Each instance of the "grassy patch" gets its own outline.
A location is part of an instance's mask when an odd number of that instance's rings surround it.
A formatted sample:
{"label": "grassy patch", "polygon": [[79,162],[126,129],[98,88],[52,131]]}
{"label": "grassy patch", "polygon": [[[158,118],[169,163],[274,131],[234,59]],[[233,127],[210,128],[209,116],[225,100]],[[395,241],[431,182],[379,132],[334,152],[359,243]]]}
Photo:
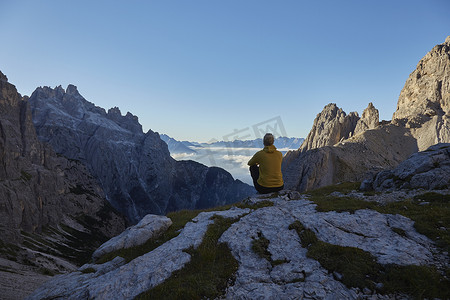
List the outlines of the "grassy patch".
{"label": "grassy patch", "polygon": [[124,249],[120,249],[116,251],[106,254],[102,257],[98,259],[97,263],[101,264],[110,261],[116,257],[119,256],[123,258],[128,262],[135,258],[150,252],[161,245],[178,235],[180,231],[186,224],[188,222],[197,216],[202,210],[180,210],[180,211],[168,213],[167,215],[172,221],[172,225],[168,229],[168,230],[158,237],[149,240],[141,245]]}
{"label": "grassy patch", "polygon": [[435,267],[427,266],[414,266],[416,265],[404,266],[390,265],[386,267],[385,273],[380,276],[381,282],[383,282],[383,292],[388,293],[402,292],[413,296],[418,299],[429,298],[450,299],[450,281],[442,278],[442,277]]}
{"label": "grassy patch", "polygon": [[297,233],[300,238],[301,243],[304,248],[306,248],[313,244],[317,243],[319,241],[318,240],[314,232],[309,229],[305,228],[303,224],[299,221],[296,221],[288,226],[290,230],[294,229]]}
{"label": "grassy patch", "polygon": [[[310,193],[312,201],[317,204],[317,211],[324,212],[331,211],[342,212],[347,211],[351,213],[359,209],[372,209],[385,214],[400,214],[415,221],[414,226],[417,231],[433,240],[443,251],[450,252],[450,195],[445,195],[433,192],[429,192],[415,196],[414,198],[401,201],[392,202],[384,205],[374,202],[365,201],[360,199],[345,196],[341,197],[328,195],[337,189],[338,185],[321,188]],[[404,236],[405,232],[398,228],[393,228],[393,231],[400,235]]]}
{"label": "grassy patch", "polygon": [[269,262],[272,261],[271,254],[268,250],[268,247],[270,243],[268,239],[263,236],[261,232],[258,232],[258,238],[253,240],[251,250],[255,253],[260,257],[269,261]]}
{"label": "grassy patch", "polygon": [[376,259],[369,253],[357,248],[351,247],[344,247],[330,244],[318,240],[312,231],[307,229],[298,220],[290,225],[290,229],[295,229],[298,233],[304,247],[308,249],[307,256],[316,260],[326,269],[331,272],[336,272],[342,274],[342,282],[348,287],[357,287],[361,289],[368,288],[373,291],[377,283],[382,283],[382,287],[378,293],[394,294],[405,293],[416,298],[435,298],[448,299],[450,296],[449,288],[450,284],[449,280],[444,278],[435,268],[427,266],[416,266],[382,265],[376,262]]}
{"label": "grassy patch", "polygon": [[273,205],[273,203],[269,201],[262,201],[254,205],[240,203],[236,204],[232,204],[219,207],[199,210],[186,210],[188,209],[168,213],[167,215],[172,221],[172,225],[167,230],[158,237],[149,240],[141,245],[129,248],[117,250],[106,254],[95,262],[101,264],[110,261],[116,257],[119,256],[123,258],[128,262],[153,250],[171,239],[176,237],[184,226],[201,212],[220,211],[227,210],[234,206],[241,208],[251,208],[255,209]]}
{"label": "grassy patch", "polygon": [[362,209],[374,209],[378,204],[374,202],[365,201],[360,199],[349,197],[344,197],[324,196],[316,195],[311,197],[312,201],[317,204],[316,210],[320,212],[326,212],[331,211],[342,212],[346,211],[352,213],[353,213],[357,210]]}
{"label": "grassy patch", "polygon": [[22,170],[21,172],[21,176],[20,178],[25,181],[27,181],[31,180],[32,176],[32,175]]}
{"label": "grassy patch", "polygon": [[426,192],[426,193],[414,196],[414,198],[413,199],[417,201],[423,201],[435,203],[445,203],[449,204],[450,202],[450,195],[447,195],[434,192]]}
{"label": "grassy patch", "polygon": [[243,202],[235,204],[234,206],[235,206],[242,209],[248,208],[253,209],[257,209],[265,207],[270,207],[274,205],[274,204],[272,201],[268,200],[261,200],[263,201],[259,201],[253,204],[247,203],[243,203]]}
{"label": "grassy patch", "polygon": [[334,192],[339,192],[343,194],[347,194],[350,192],[358,189],[360,185],[360,182],[349,182],[336,185],[326,186],[306,193],[310,196],[310,200],[317,204],[317,211],[324,212],[331,211],[342,212],[347,211],[353,214],[355,210],[362,209],[370,209],[377,205],[375,202],[370,202],[355,198],[346,196],[335,196],[329,195]]}
{"label": "grassy patch", "polygon": [[221,217],[216,217],[214,224],[209,225],[208,229],[202,242],[197,249],[188,249],[191,256],[191,261],[182,269],[174,272],[170,278],[154,288],[138,296],[136,299],[213,299],[224,294],[226,287],[234,281],[234,275],[238,268],[238,262],[235,260],[226,244],[218,244],[218,240],[225,230],[226,230],[239,219],[229,219]]}
{"label": "grassy patch", "polygon": [[258,231],[258,238],[254,239],[253,239],[251,248],[253,252],[257,254],[260,257],[269,261],[272,266],[273,267],[284,263],[288,263],[289,261],[285,259],[281,259],[275,260],[272,259],[272,255],[268,249],[270,242],[268,239],[263,236],[262,232]]}
{"label": "grassy patch", "polygon": [[[414,197],[416,200],[412,199],[396,202],[389,203],[384,206],[377,206],[373,208],[381,213],[400,214],[409,218],[415,221],[414,226],[418,232],[426,236],[435,242],[437,246],[448,252],[450,251],[450,202],[448,199],[449,195],[445,196],[437,193],[428,193]],[[426,205],[421,205],[422,202],[418,199],[430,202]]]}
{"label": "grassy patch", "polygon": [[313,190],[309,191],[306,193],[312,196],[319,195],[321,196],[328,195],[334,192],[339,192],[345,194],[355,190],[359,190],[359,188],[361,184],[361,182],[346,182],[338,184],[323,187]]}
{"label": "grassy patch", "polygon": [[89,268],[83,269],[81,272],[84,274],[95,273],[96,271],[94,268],[90,267]]}
{"label": "grassy patch", "polygon": [[392,231],[393,231],[399,235],[403,237],[406,237],[406,234],[404,230],[400,228],[395,227],[391,227]]}

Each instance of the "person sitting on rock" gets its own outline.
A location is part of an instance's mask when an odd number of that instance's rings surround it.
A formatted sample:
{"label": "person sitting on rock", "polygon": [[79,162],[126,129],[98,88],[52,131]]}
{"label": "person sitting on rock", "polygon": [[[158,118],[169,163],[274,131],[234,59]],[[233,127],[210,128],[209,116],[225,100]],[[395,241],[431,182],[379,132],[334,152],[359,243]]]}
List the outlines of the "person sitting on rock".
{"label": "person sitting on rock", "polygon": [[282,157],[282,153],[278,151],[274,145],[274,136],[270,133],[266,133],[263,139],[264,149],[259,151],[249,160],[248,164],[250,167],[250,173],[253,180],[254,186],[257,191],[262,194],[277,192],[284,188],[284,184],[281,169]]}

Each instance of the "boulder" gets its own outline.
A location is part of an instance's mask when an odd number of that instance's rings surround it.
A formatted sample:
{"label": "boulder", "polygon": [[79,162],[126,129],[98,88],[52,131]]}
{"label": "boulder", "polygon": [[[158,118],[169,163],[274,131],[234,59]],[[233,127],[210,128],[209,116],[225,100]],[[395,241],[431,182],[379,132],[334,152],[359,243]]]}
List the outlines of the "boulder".
{"label": "boulder", "polygon": [[168,229],[172,223],[170,218],[163,216],[148,214],[137,224],[128,228],[118,236],[114,237],[100,246],[93,254],[94,261],[95,260],[106,254],[120,249],[124,249],[141,245],[150,239],[155,238]]}
{"label": "boulder", "polygon": [[389,170],[385,170],[375,175],[374,177],[363,182],[361,189],[366,190],[374,189],[378,191],[385,190],[402,189],[416,189],[421,188],[429,190],[440,189],[445,189],[450,187],[450,143],[445,144],[437,144],[432,146],[425,151],[419,152],[412,155],[406,160],[399,164],[395,169]]}

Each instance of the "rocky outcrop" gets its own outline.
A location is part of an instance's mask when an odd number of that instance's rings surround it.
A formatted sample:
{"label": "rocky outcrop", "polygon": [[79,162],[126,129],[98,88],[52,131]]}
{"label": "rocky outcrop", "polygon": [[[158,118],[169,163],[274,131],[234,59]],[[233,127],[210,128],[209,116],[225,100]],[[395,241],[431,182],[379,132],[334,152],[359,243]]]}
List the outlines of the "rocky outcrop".
{"label": "rocky outcrop", "polygon": [[378,110],[370,103],[363,113],[361,118],[347,116],[333,104],[327,105],[314,121],[313,127],[307,138],[298,151],[291,151],[286,154],[283,160],[283,174],[285,182],[285,187],[302,191],[316,188],[327,185],[345,181],[362,181],[370,178],[384,168],[392,169],[415,152],[424,150],[437,143],[450,143],[450,77],[449,73],[450,67],[450,36],[445,43],[435,46],[419,63],[416,70],[409,77],[401,93],[398,101],[397,110],[394,114],[392,122],[379,123],[379,117]]}
{"label": "rocky outcrop", "polygon": [[164,214],[168,212],[185,208],[189,209],[209,207],[235,202],[252,193],[253,188],[233,178],[228,172],[219,168],[212,168],[190,161],[176,161],[170,157],[167,144],[160,139],[159,134],[150,130],[144,134],[136,116],[129,113],[123,116],[118,108],[112,108],[107,112],[84,99],[73,85],[69,85],[66,91],[61,87],[53,89],[48,87],[38,88],[30,98],[34,123],[40,140],[49,144],[59,153],[65,156],[83,162],[100,183],[110,203],[136,223],[147,214]]}
{"label": "rocky outcrop", "polygon": [[1,151],[0,162],[0,220],[1,240],[8,243],[19,243],[23,241],[22,231],[29,233],[42,233],[43,229],[52,226],[57,226],[62,223],[78,229],[85,228],[80,222],[81,218],[87,217],[92,218],[92,225],[106,237],[110,237],[117,234],[125,229],[125,220],[119,215],[113,211],[103,197],[103,192],[96,182],[83,166],[78,162],[56,155],[50,147],[43,145],[38,141],[32,121],[31,112],[27,98],[22,98],[13,85],[7,82],[6,76],[0,73],[0,147]]}
{"label": "rocky outcrop", "polygon": [[31,111],[27,97],[22,97],[17,91],[14,85],[8,83],[6,76],[0,72],[0,294],[2,299],[22,299],[44,281],[48,279],[48,275],[70,271],[89,260],[92,251],[105,241],[126,229],[126,219],[112,208],[105,198],[102,189],[80,162],[68,159],[56,154],[48,145],[43,145],[38,139],[32,121]]}
{"label": "rocky outcrop", "polygon": [[359,119],[358,113],[353,112],[347,115],[342,109],[337,107],[335,103],[329,103],[316,117],[311,130],[307,137],[300,147],[300,151],[305,151],[326,146],[331,146],[336,144],[340,141],[348,138],[353,135],[354,130]]}
{"label": "rocky outcrop", "polygon": [[362,116],[358,121],[354,130],[354,135],[360,134],[361,133],[367,130],[374,129],[379,125],[379,113],[377,109],[373,106],[372,102],[370,102],[367,108],[363,111]]}
{"label": "rocky outcrop", "polygon": [[393,115],[393,122],[402,126],[409,128],[413,136],[417,139],[420,150],[424,150],[437,143],[450,142],[450,35],[443,44],[437,45],[419,61],[416,69],[411,73],[404,86],[401,92],[398,100],[397,109]]}
{"label": "rocky outcrop", "polygon": [[416,189],[421,188],[429,190],[440,189],[448,189],[450,186],[450,144],[436,144],[425,151],[419,152],[414,154],[406,160],[401,163],[393,170],[385,170],[377,174],[374,177],[363,182],[361,188],[364,190],[370,190],[375,189],[376,191],[387,190],[410,189]]}
{"label": "rocky outcrop", "polygon": [[[185,226],[179,235],[156,249],[133,260],[127,264],[119,257],[109,263],[100,265],[90,264],[82,267],[79,272],[55,277],[52,281],[45,284],[38,289],[29,299],[42,299],[56,297],[67,299],[132,299],[141,293],[161,283],[171,276],[172,272],[180,269],[190,261],[191,256],[186,250],[190,248],[197,248],[201,243],[208,226],[214,222],[212,217],[216,215],[228,218],[238,217],[249,212],[249,209],[232,209],[227,211],[217,212],[205,212],[200,214]],[[95,272],[86,274],[82,271],[88,268],[95,270]]]}
{"label": "rocky outcrop", "polygon": [[164,216],[152,215],[149,214],[143,218],[139,223],[127,229],[119,235],[102,244],[92,255],[93,259],[97,259],[106,254],[121,249],[125,249],[141,245],[150,239],[154,239],[167,230],[172,223],[170,219]]}
{"label": "rocky outcrop", "polygon": [[347,181],[361,181],[370,177],[386,168],[391,169],[407,158],[413,153],[417,151],[417,147],[416,140],[406,131],[402,128],[392,125],[386,125],[374,130],[369,130],[341,142],[333,146],[328,146],[310,150],[305,152],[299,151],[289,151],[283,159],[282,169],[284,182],[286,188],[300,191],[305,191],[315,189],[320,187]]}
{"label": "rocky outcrop", "polygon": [[[237,271],[225,290],[224,299],[391,299],[387,296],[379,295],[370,290],[364,295],[361,289],[348,287],[341,281],[342,275],[328,270],[308,254],[305,242],[291,226],[298,222],[315,234],[321,242],[344,247],[353,247],[369,253],[378,264],[403,266],[414,265],[434,265],[439,263],[433,253],[434,244],[429,238],[416,232],[413,221],[401,215],[383,214],[373,210],[365,209],[357,210],[353,213],[332,211],[326,212],[317,212],[316,205],[303,196],[284,191],[278,194],[252,197],[245,202],[251,207],[265,202],[265,207],[240,209],[234,207],[225,211],[202,212],[184,227],[179,235],[153,250],[126,263],[124,259],[117,257],[108,263],[85,265],[76,272],[55,277],[36,290],[28,299],[51,299],[55,298],[74,299],[131,299],[165,281],[177,270],[183,268],[191,259],[192,249],[196,249],[202,241],[209,225],[215,222],[214,216],[229,218],[239,218],[219,238],[219,243],[225,243],[238,263]],[[253,244],[263,236],[266,241],[265,258],[255,252]],[[267,202],[274,204],[267,207]]]}

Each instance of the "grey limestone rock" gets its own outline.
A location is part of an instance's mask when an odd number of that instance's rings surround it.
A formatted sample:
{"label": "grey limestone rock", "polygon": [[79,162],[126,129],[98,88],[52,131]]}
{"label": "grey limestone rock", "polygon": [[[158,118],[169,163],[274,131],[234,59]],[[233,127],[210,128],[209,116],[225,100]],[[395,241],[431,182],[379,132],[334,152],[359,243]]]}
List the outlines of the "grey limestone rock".
{"label": "grey limestone rock", "polygon": [[[361,118],[347,116],[333,104],[327,105],[314,121],[313,127],[307,138],[298,151],[289,151],[283,159],[283,172],[285,187],[302,191],[346,181],[366,181],[362,188],[370,189],[372,176],[384,169],[392,169],[415,152],[422,151],[436,143],[450,143],[450,63],[450,50],[449,37],[443,44],[435,46],[419,63],[416,69],[409,77],[399,97],[396,111],[391,122],[386,121],[379,123],[378,111],[371,104],[365,109]],[[426,186],[445,185],[445,183],[432,183],[434,174],[420,173],[404,186]],[[383,188],[394,188],[394,179],[382,180]],[[439,176],[446,176],[445,172]]]}
{"label": "grey limestone rock", "polygon": [[372,102],[370,102],[367,108],[363,111],[362,116],[358,121],[354,130],[354,135],[356,135],[365,131],[368,130],[376,128],[379,124],[379,113],[377,109],[373,106]]}
{"label": "grey limestone rock", "polygon": [[446,143],[450,142],[450,48],[449,36],[443,44],[437,45],[420,60],[416,68],[410,75],[405,84],[398,99],[397,108],[393,115],[393,120],[397,123],[407,127],[411,129],[411,133],[417,138],[419,150],[424,150],[437,143]]}
{"label": "grey limestone rock", "polygon": [[[354,214],[333,212],[321,213],[315,211],[315,205],[306,200],[287,201],[280,198],[274,200],[275,206],[256,210],[235,223],[224,233],[219,241],[228,244],[234,256],[240,262],[235,284],[227,289],[226,299],[233,299],[355,299],[359,298],[355,291],[346,287],[316,261],[306,256],[307,249],[302,248],[298,234],[293,230],[289,230],[289,225],[297,219],[316,233],[320,240],[333,244],[360,248],[371,253],[381,264],[424,264],[433,262],[433,257],[430,251],[433,242],[415,231],[412,221],[399,215],[385,215],[369,210],[359,210]],[[251,250],[252,241],[258,236],[258,231],[270,241],[268,250],[272,255],[272,260],[284,260],[284,263],[274,266]],[[400,236],[391,230],[394,227],[402,228],[406,233],[405,237]]]}
{"label": "grey limestone rock", "polygon": [[432,146],[425,151],[419,152],[412,155],[406,160],[399,164],[395,169],[382,171],[364,183],[366,189],[372,188],[378,191],[406,188],[409,189],[416,189],[421,188],[429,190],[450,188],[450,143],[445,144],[437,144]]}
{"label": "grey limestone rock", "polygon": [[[295,230],[289,229],[289,225],[299,220],[305,227],[313,231],[320,240],[332,244],[359,248],[372,254],[380,264],[419,265],[432,265],[438,263],[431,251],[434,246],[432,241],[415,231],[413,221],[400,215],[383,214],[370,210],[358,210],[353,214],[346,212],[316,212],[316,206],[304,196],[290,191],[283,191],[270,198],[263,196],[250,197],[246,203],[255,204],[261,201],[272,201],[274,205],[257,209],[244,209],[232,208],[226,211],[206,212],[201,213],[184,227],[178,236],[150,252],[134,259],[126,264],[120,257],[105,265],[90,264],[80,268],[79,272],[57,276],[43,285],[32,294],[29,299],[55,298],[76,299],[130,299],[164,281],[171,276],[172,272],[181,268],[190,260],[190,255],[182,250],[192,247],[196,248],[201,242],[209,224],[214,222],[211,216],[218,215],[229,218],[241,217],[227,229],[219,239],[219,243],[226,243],[239,265],[234,283],[227,287],[224,299],[383,299],[387,297],[375,294],[368,296],[353,288],[348,288],[339,280],[340,276],[323,268],[319,262],[307,256],[307,249],[302,247],[300,238]],[[262,235],[269,241],[268,250],[271,256],[271,260],[281,262],[274,265],[267,259],[261,257],[252,250],[252,242]],[[400,235],[395,232],[400,228],[405,233]],[[81,273],[89,268],[93,273]],[[369,295],[374,291],[365,290]]]}
{"label": "grey limestone rock", "polygon": [[342,109],[337,107],[335,103],[330,103],[324,107],[321,113],[318,114],[315,119],[311,130],[307,137],[300,147],[301,152],[325,146],[331,146],[336,144],[343,139],[346,139],[352,135],[359,118],[358,114],[354,112],[347,115]]}
{"label": "grey limestone rock", "polygon": [[183,250],[191,247],[196,248],[200,245],[209,224],[215,222],[210,218],[217,215],[227,218],[236,218],[251,211],[247,209],[238,209],[234,208],[227,211],[205,212],[201,213],[185,226],[178,236],[169,241],[152,251],[137,258],[125,265],[120,257],[110,262],[107,267],[92,264],[82,267],[80,271],[91,268],[96,272],[86,274],[78,272],[57,276],[37,289],[28,299],[58,298],[71,299],[132,299],[141,293],[153,287],[167,279],[174,271],[182,268],[190,259],[190,255]]}
{"label": "grey limestone rock", "polygon": [[35,90],[29,100],[32,108],[33,119],[39,139],[51,145],[58,152],[69,158],[77,160],[85,164],[93,175],[99,182],[111,204],[135,223],[149,213],[162,214],[175,210],[201,208],[222,205],[238,201],[253,192],[253,188],[233,178],[227,171],[219,168],[210,168],[192,161],[176,161],[171,157],[166,143],[153,131],[143,132],[136,116],[128,112],[124,117],[117,107],[105,110],[89,102],[80,95],[75,86],[69,85],[66,91],[60,87],[54,88],[42,87]]}
{"label": "grey limestone rock", "polygon": [[172,223],[171,219],[165,216],[153,215],[147,215],[137,224],[128,228],[118,236],[114,237],[100,246],[93,254],[94,261],[95,260],[106,254],[120,249],[124,249],[140,245],[144,243],[148,240],[156,237],[165,231]]}
{"label": "grey limestone rock", "polygon": [[413,153],[417,151],[417,144],[415,139],[403,128],[392,125],[385,125],[373,130],[368,130],[356,135],[333,146],[328,146],[310,150],[304,152],[300,151],[289,151],[283,159],[282,170],[286,188],[301,191],[301,192],[314,189],[320,187],[348,181],[362,181],[371,177],[384,169],[390,169],[395,167]]}
{"label": "grey limestone rock", "polygon": [[[125,219],[113,211],[105,199],[102,190],[83,165],[78,162],[69,160],[56,154],[48,145],[44,145],[38,140],[32,120],[32,116],[28,98],[20,95],[13,84],[7,83],[7,78],[0,72],[0,147],[1,151],[0,162],[0,238],[3,243],[19,244],[24,240],[21,231],[31,234],[42,234],[44,228],[52,226],[56,227],[62,224],[85,231],[86,233],[101,232],[107,239],[118,234],[125,229]],[[89,218],[94,228],[88,228],[82,223],[80,218]],[[60,91],[56,88],[55,93]]]}

